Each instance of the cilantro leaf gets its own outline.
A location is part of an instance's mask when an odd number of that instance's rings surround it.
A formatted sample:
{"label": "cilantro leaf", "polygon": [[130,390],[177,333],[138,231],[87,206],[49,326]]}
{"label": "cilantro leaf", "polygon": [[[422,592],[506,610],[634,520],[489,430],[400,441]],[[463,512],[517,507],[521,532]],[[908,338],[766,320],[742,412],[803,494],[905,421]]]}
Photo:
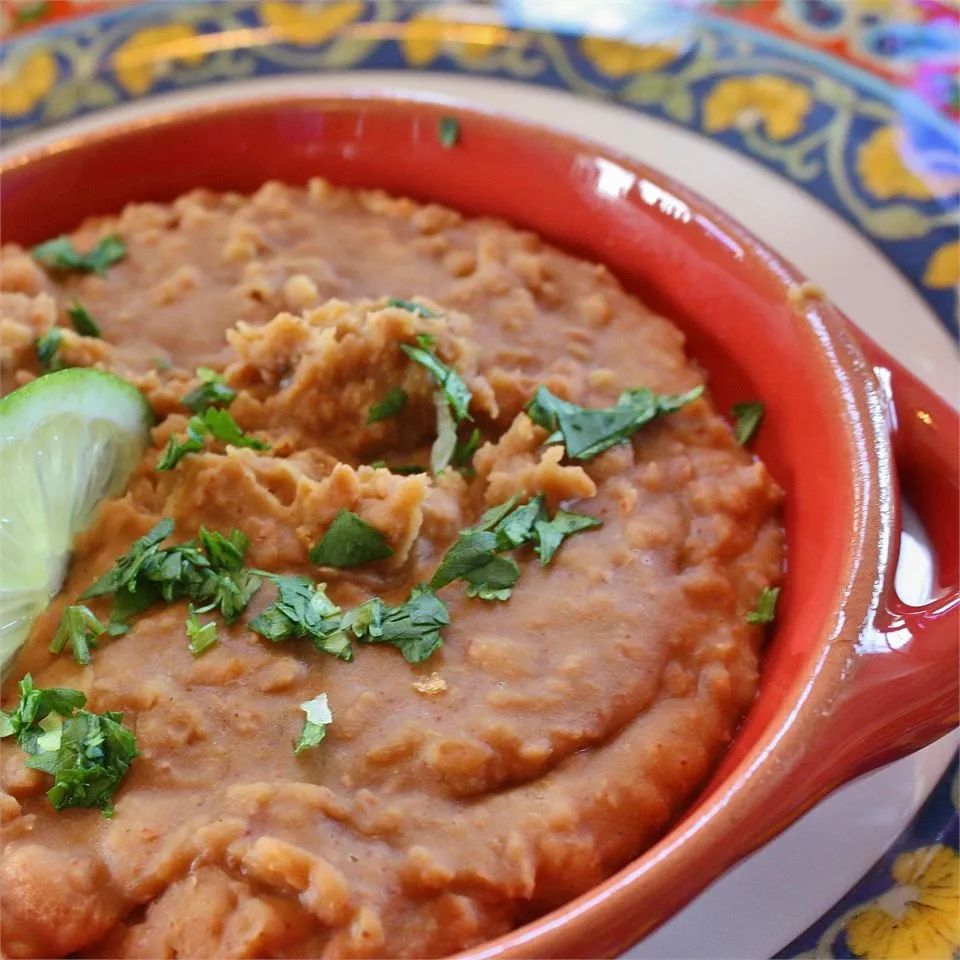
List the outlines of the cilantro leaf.
{"label": "cilantro leaf", "polygon": [[298,755],[305,750],[317,746],[325,737],[327,725],[333,721],[333,716],[325,693],[321,693],[312,700],[301,703],[300,708],[306,716],[302,730],[294,745],[294,754]]}
{"label": "cilantro leaf", "polygon": [[549,564],[557,550],[566,538],[577,532],[602,526],[602,522],[594,517],[558,509],[552,520],[540,519],[535,522],[535,532],[537,543],[535,550],[544,566]]}
{"label": "cilantro leaf", "polygon": [[236,397],[236,392],[225,384],[223,376],[210,368],[201,366],[197,368],[196,373],[201,383],[185,394],[181,399],[182,404],[195,413],[201,413],[211,406],[228,407]]}
{"label": "cilantro leaf", "polygon": [[65,310],[72,322],[75,331],[80,335],[98,338],[101,337],[101,333],[100,328],[86,308],[78,301],[74,300],[73,304]]}
{"label": "cilantro leaf", "polygon": [[732,405],[731,412],[735,420],[735,435],[737,442],[744,447],[754,436],[759,428],[765,412],[765,405],[760,402],[745,402]]}
{"label": "cilantro leaf", "polygon": [[126,256],[126,245],[120,237],[114,234],[103,238],[87,253],[78,252],[69,237],[62,235],[32,248],[32,256],[48,269],[105,274],[108,268]]}
{"label": "cilantro leaf", "polygon": [[99,808],[108,819],[113,815],[112,799],[138,752],[133,733],[122,725],[123,714],[109,711],[100,716],[81,709],[77,714],[63,723],[58,748],[44,751],[28,758],[24,765],[53,775],[54,782],[47,795],[56,810],[70,807]]}
{"label": "cilantro leaf", "polygon": [[474,531],[487,530],[491,530],[499,524],[516,506],[520,499],[519,494],[515,494],[506,501],[487,510],[478,520],[473,526],[463,531],[464,533]]}
{"label": "cilantro leaf", "polygon": [[58,355],[62,343],[63,335],[62,330],[58,327],[54,326],[45,334],[36,340],[35,345],[37,357],[41,370],[48,372],[62,369],[65,361]]}
{"label": "cilantro leaf", "polygon": [[429,469],[413,464],[406,464],[391,465],[381,459],[370,463],[369,466],[375,469],[379,468],[386,469],[393,473],[400,475],[413,475],[421,473],[427,473]]}
{"label": "cilantro leaf", "polygon": [[202,414],[195,415],[190,418],[187,425],[186,439],[182,441],[172,434],[156,466],[156,470],[169,470],[174,468],[185,455],[204,450],[204,437],[209,435],[226,444],[260,450],[270,450],[269,444],[244,432],[227,410],[215,407],[207,407]]}
{"label": "cilantro leaf", "polygon": [[192,604],[188,608],[188,616],[185,624],[186,632],[189,641],[188,648],[193,657],[199,656],[218,642],[217,631],[217,625],[215,621],[209,621],[204,624],[200,621]]}
{"label": "cilantro leaf", "polygon": [[394,551],[387,543],[383,533],[350,511],[342,508],[338,512],[322,538],[311,548],[309,555],[310,562],[317,565],[344,568],[385,559],[393,555]]}
{"label": "cilantro leaf", "polygon": [[509,598],[512,587],[519,577],[519,568],[513,559],[496,555],[499,547],[497,534],[491,531],[470,531],[461,534],[447,552],[430,581],[430,586],[434,591],[458,579],[466,581],[468,596],[500,600]]}
{"label": "cilantro leaf", "polygon": [[192,540],[164,548],[159,545],[173,532],[173,521],[166,517],[143,537],[139,538],[122,557],[82,595],[81,599],[110,594],[114,594],[114,606],[107,631],[114,636],[122,634],[130,617],[162,599],[168,601],[187,598],[198,605],[197,612],[202,613],[218,607],[227,623],[234,622],[246,607],[261,582],[255,571],[242,569],[242,561],[249,542],[242,532],[235,530],[227,537],[200,527],[200,546]]}
{"label": "cilantro leaf", "polygon": [[458,469],[468,467],[471,463],[473,456],[482,442],[482,436],[478,428],[474,428],[468,439],[464,441],[458,441],[452,456],[452,465]]}
{"label": "cilantro leaf", "polygon": [[204,438],[206,431],[204,426],[198,417],[191,417],[187,425],[186,440],[180,440],[176,435],[171,435],[156,465],[158,471],[172,470],[186,454],[202,451],[205,447]]}
{"label": "cilantro leaf", "polygon": [[160,549],[159,544],[173,533],[174,527],[173,519],[163,518],[149,531],[135,541],[128,552],[117,559],[113,567],[99,578],[80,596],[81,600],[118,592],[123,586],[132,592],[139,572],[145,563],[152,557],[156,556]]}
{"label": "cilantro leaf", "polygon": [[14,22],[19,25],[26,24],[40,19],[46,15],[49,10],[50,6],[49,0],[35,0],[35,2],[27,4],[23,6],[16,7],[13,12]]}
{"label": "cilantro leaf", "polygon": [[245,433],[239,426],[229,412],[224,409],[211,408],[205,410],[202,416],[206,428],[214,438],[224,443],[240,447],[246,447],[263,451],[270,449],[270,445],[264,441]]}
{"label": "cilantro leaf", "polygon": [[96,638],[105,633],[105,628],[93,613],[85,605],[72,605],[65,608],[59,625],[50,646],[51,652],[60,653],[69,645],[75,661],[82,665],[89,665],[91,661],[90,647],[97,647]]}
{"label": "cilantro leaf", "polygon": [[431,472],[436,476],[448,466],[455,452],[457,441],[456,425],[451,414],[449,405],[443,393],[438,390],[434,396],[434,401],[437,419],[437,436],[431,448],[430,457]]}
{"label": "cilantro leaf", "polygon": [[316,648],[344,660],[352,660],[353,654],[349,635],[341,627],[341,610],[326,596],[324,584],[315,584],[306,577],[295,575],[286,576],[257,571],[277,586],[277,599],[249,624],[250,629],[274,642],[305,637],[310,638]]}
{"label": "cilantro leaf", "polygon": [[441,144],[445,149],[449,149],[457,145],[460,139],[461,130],[459,121],[456,117],[450,116],[442,116],[438,122],[438,138]]}
{"label": "cilantro leaf", "polygon": [[388,298],[385,304],[389,307],[402,309],[415,314],[423,318],[435,318],[440,316],[440,314],[425,306],[413,301],[395,298]]}
{"label": "cilantro leaf", "polygon": [[38,743],[51,726],[47,721],[50,717],[68,718],[85,705],[87,697],[82,692],[68,688],[54,688],[42,689],[34,687],[31,674],[27,673],[19,683],[20,699],[14,710],[8,713],[0,710],[3,721],[1,736],[14,736],[25,753],[34,754],[44,749],[46,745]]}
{"label": "cilantro leaf", "polygon": [[383,397],[380,401],[371,405],[368,415],[367,424],[372,424],[380,421],[398,416],[406,408],[408,401],[408,394],[401,387],[392,387]]}
{"label": "cilantro leaf", "polygon": [[444,393],[456,421],[472,419],[468,411],[472,396],[470,389],[454,369],[444,364],[432,351],[432,346],[425,346],[426,341],[421,336],[418,340],[419,345],[400,344],[400,348],[409,357],[429,371],[438,385]]}
{"label": "cilantro leaf", "polygon": [[536,525],[547,520],[546,501],[542,493],[527,503],[518,507],[497,522],[493,529],[497,537],[498,547],[501,550],[520,547],[534,540]]}
{"label": "cilantro leaf", "polygon": [[758,598],[755,609],[746,615],[747,622],[751,624],[769,624],[775,620],[777,602],[781,591],[781,587],[764,587]]}
{"label": "cilantro leaf", "polygon": [[31,675],[27,674],[20,682],[20,700],[14,711],[2,714],[0,736],[15,736],[22,750],[29,755],[25,765],[52,775],[55,781],[48,795],[55,809],[73,806],[100,808],[107,817],[112,815],[112,798],[137,753],[134,735],[121,725],[122,713],[93,714],[83,709],[87,697],[80,691],[64,688],[39,689],[34,687]]}
{"label": "cilantro leaf", "polygon": [[615,445],[629,443],[633,434],[656,417],[676,411],[702,394],[702,384],[682,395],[657,395],[645,388],[623,392],[615,407],[603,408],[584,408],[554,396],[547,387],[541,386],[526,407],[527,413],[535,423],[551,432],[548,443],[562,440],[568,457],[587,461]]}
{"label": "cilantro leaf", "polygon": [[425,662],[442,644],[441,630],[450,623],[447,607],[426,584],[422,584],[413,590],[407,600],[400,605],[383,607],[379,636],[369,632],[361,639],[371,643],[386,643],[397,647],[409,663]]}

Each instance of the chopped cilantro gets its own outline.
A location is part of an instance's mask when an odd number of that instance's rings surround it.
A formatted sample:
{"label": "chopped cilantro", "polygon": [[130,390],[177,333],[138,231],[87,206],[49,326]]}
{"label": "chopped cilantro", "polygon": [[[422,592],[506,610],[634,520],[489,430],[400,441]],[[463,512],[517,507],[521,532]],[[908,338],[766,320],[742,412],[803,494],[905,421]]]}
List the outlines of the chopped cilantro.
{"label": "chopped cilantro", "polygon": [[459,121],[456,117],[450,116],[442,116],[438,122],[438,138],[441,144],[445,149],[449,149],[457,145],[460,139],[461,130]]}
{"label": "chopped cilantro", "polygon": [[466,581],[468,595],[489,599],[506,600],[519,576],[519,568],[512,559],[498,556],[498,536],[491,531],[469,531],[461,534],[447,552],[430,581],[431,588],[437,590],[457,579]]}
{"label": "chopped cilantro", "polygon": [[38,362],[42,371],[51,372],[62,368],[65,364],[59,354],[63,336],[61,328],[54,326],[45,334],[36,340],[35,346]]}
{"label": "chopped cilantro", "polygon": [[188,615],[185,626],[188,639],[188,649],[193,656],[199,656],[218,642],[217,630],[217,625],[215,621],[209,621],[205,624],[200,621],[192,604],[188,608]]}
{"label": "chopped cilantro", "polygon": [[464,441],[458,441],[452,456],[452,465],[458,469],[470,467],[473,456],[482,442],[482,436],[478,428],[474,428],[469,438]]}
{"label": "chopped cilantro", "polygon": [[449,405],[442,391],[437,391],[434,395],[434,399],[437,421],[437,436],[431,448],[430,455],[430,463],[431,471],[435,476],[445,469],[450,463],[455,453],[457,441],[456,425],[451,414]]}
{"label": "chopped cilantro", "polygon": [[400,344],[400,348],[413,360],[426,368],[431,374],[447,399],[456,422],[466,419],[470,420],[469,407],[472,397],[470,389],[454,369],[444,364],[433,352],[433,344],[421,334],[417,337],[418,345]]}
{"label": "chopped cilantro", "polygon": [[261,575],[272,581],[277,586],[277,597],[274,603],[263,611],[249,624],[250,629],[275,642],[296,638],[309,637],[317,649],[345,660],[351,660],[353,656],[350,638],[341,627],[341,610],[326,596],[324,584],[315,584],[306,577],[275,575],[260,570]]}
{"label": "chopped cilantro", "polygon": [[204,438],[208,435],[226,444],[260,450],[270,450],[269,444],[243,431],[227,410],[214,407],[207,407],[202,414],[193,415],[188,421],[185,440],[178,439],[175,435],[171,435],[157,463],[156,470],[169,470],[174,468],[185,455],[202,451],[204,447]]}
{"label": "chopped cilantro", "polygon": [[233,623],[244,610],[259,586],[260,580],[255,572],[242,568],[242,560],[249,541],[240,531],[234,530],[229,537],[201,528],[199,545],[195,540],[166,547],[159,546],[173,531],[173,522],[166,517],[143,537],[139,538],[123,556],[82,595],[81,599],[112,594],[115,602],[107,632],[114,636],[124,633],[131,616],[162,600],[169,601],[185,598],[198,605],[197,612],[202,614],[218,607],[226,622]]}
{"label": "chopped cilantro", "polygon": [[489,509],[478,519],[477,523],[463,532],[482,530],[490,530],[497,526],[519,503],[520,496],[517,494],[500,504]]}
{"label": "chopped cilantro", "polygon": [[187,425],[186,438],[182,440],[171,433],[166,446],[156,464],[157,471],[165,471],[173,469],[183,457],[190,453],[200,452],[205,449],[204,438],[206,431],[205,426],[199,417],[191,417]]}
{"label": "chopped cilantro", "polygon": [[575,459],[588,460],[615,445],[629,443],[633,434],[656,417],[673,412],[702,395],[703,387],[699,386],[681,395],[657,395],[645,388],[623,392],[615,407],[594,409],[584,408],[557,397],[542,385],[525,409],[535,423],[552,433],[547,442],[563,442],[567,455]]}
{"label": "chopped cilantro", "polygon": [[372,404],[368,414],[367,425],[398,416],[406,408],[408,401],[408,394],[401,387],[392,387],[379,402]]}
{"label": "chopped cilantro", "polygon": [[[440,316],[440,314],[425,306],[413,301],[395,298],[388,298],[386,304],[389,307],[402,309],[415,314],[423,318],[435,318]],[[424,335],[429,337],[431,335]]]}
{"label": "chopped cilantro", "polygon": [[298,755],[305,750],[316,746],[324,739],[326,732],[326,726],[334,720],[329,705],[326,693],[321,693],[312,700],[300,704],[300,708],[306,716],[302,730],[294,745],[294,753]]}
{"label": "chopped cilantro", "polygon": [[427,468],[414,464],[398,464],[392,465],[383,460],[377,460],[370,463],[369,466],[375,469],[386,469],[393,473],[400,475],[412,475],[429,472]]}
{"label": "chopped cilantro", "polygon": [[20,701],[12,713],[1,713],[0,736],[14,736],[23,751],[28,754],[27,766],[50,774],[55,780],[47,795],[55,809],[70,807],[99,808],[107,818],[113,815],[112,799],[137,752],[134,735],[122,723],[122,714],[111,712],[99,715],[83,710],[87,698],[82,692],[65,688],[39,689],[34,687],[31,675],[27,674],[20,682]]}
{"label": "chopped cilantro", "polygon": [[72,322],[75,331],[80,335],[97,338],[101,337],[101,332],[99,327],[91,315],[87,310],[80,302],[75,300],[71,306],[65,309]]}
{"label": "chopped cilantro", "polygon": [[520,547],[533,541],[539,524],[547,520],[545,496],[541,494],[521,506],[517,507],[497,522],[493,529],[498,541],[498,548],[502,550]]}
{"label": "chopped cilantro", "polygon": [[760,402],[745,402],[732,405],[731,413],[735,420],[735,435],[737,442],[744,447],[754,436],[759,428],[765,412],[764,404]]}
{"label": "chopped cilantro", "polygon": [[602,522],[594,517],[558,509],[552,520],[540,519],[535,523],[535,532],[537,543],[535,550],[544,566],[549,564],[557,550],[566,538],[577,532],[602,526]]}
{"label": "chopped cilantro", "polygon": [[211,406],[228,407],[236,397],[236,392],[225,384],[223,376],[210,368],[201,366],[195,371],[201,383],[182,397],[181,403],[195,413],[201,413]]}
{"label": "chopped cilantro", "polygon": [[108,268],[126,256],[126,245],[118,235],[110,235],[103,238],[87,253],[78,253],[68,235],[61,236],[36,246],[32,250],[32,256],[47,268],[66,271],[71,270],[89,273],[94,272],[102,275],[106,273]]}
{"label": "chopped cilantro", "polygon": [[360,639],[370,643],[386,643],[397,647],[409,663],[425,662],[442,644],[441,630],[450,623],[447,607],[426,584],[421,584],[413,590],[405,602],[396,606],[383,606],[377,632],[368,629]]}
{"label": "chopped cilantro", "polygon": [[50,647],[51,652],[60,653],[69,645],[75,661],[82,665],[89,665],[91,661],[90,647],[97,647],[96,639],[104,633],[106,629],[92,612],[85,605],[72,605],[66,607]]}
{"label": "chopped cilantro", "polygon": [[150,362],[154,369],[162,372],[172,370],[172,363],[170,359],[165,356],[158,355],[151,358]]}
{"label": "chopped cilantro", "polygon": [[747,613],[746,618],[749,624],[767,624],[773,622],[775,618],[777,603],[781,587],[764,587],[759,596],[754,610]]}
{"label": "chopped cilantro", "polygon": [[394,551],[387,543],[383,533],[347,509],[340,509],[324,535],[312,548],[309,555],[310,562],[317,565],[344,568],[385,559],[393,555]]}

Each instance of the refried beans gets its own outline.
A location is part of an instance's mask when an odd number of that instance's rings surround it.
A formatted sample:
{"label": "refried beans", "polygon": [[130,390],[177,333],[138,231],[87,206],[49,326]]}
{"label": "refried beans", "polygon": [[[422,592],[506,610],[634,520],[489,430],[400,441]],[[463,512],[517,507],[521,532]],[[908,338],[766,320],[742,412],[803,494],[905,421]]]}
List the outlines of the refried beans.
{"label": "refried beans", "polygon": [[[611,407],[626,389],[679,395],[704,382],[676,327],[624,291],[605,267],[574,258],[502,222],[315,180],[301,188],[269,182],[252,196],[194,191],[169,204],[132,203],[118,216],[87,220],[71,236],[79,250],[112,233],[124,238],[128,254],[103,275],[51,272],[15,245],[4,246],[0,274],[4,390],[37,376],[36,339],[60,324],[62,363],[105,368],[137,384],[157,415],[152,444],[122,496],[104,503],[78,541],[63,589],[36,622],[3,687],[6,710],[17,704],[16,681],[29,671],[36,686],[81,689],[91,711],[120,711],[140,751],[116,793],[112,818],[95,809],[52,809],[49,775],[24,767],[24,754],[8,740],[3,747],[2,947],[9,957],[436,957],[493,938],[587,890],[647,847],[683,809],[723,753],[756,689],[763,628],[746,620],[762,591],[780,581],[783,552],[779,488],[704,395],[640,428],[631,439],[585,461],[571,460],[523,410],[541,385],[583,407]],[[276,596],[266,581],[235,623],[218,622],[218,643],[197,657],[186,646],[184,600],[152,605],[118,638],[103,638],[88,667],[48,650],[63,611],[160,519],[172,518],[178,544],[205,529],[248,536],[247,567],[326,582],[328,597],[345,611],[375,596],[398,604],[433,573],[451,543],[490,506],[543,495],[547,508],[586,512],[603,525],[568,537],[547,566],[529,546],[513,552],[521,573],[508,600],[471,598],[458,582],[436,591],[450,612],[441,648],[417,664],[389,645],[355,644],[351,663],[323,653],[306,638],[271,642],[248,625]],[[398,348],[420,334],[468,386],[481,445],[466,468],[401,474],[381,465],[427,464],[437,429],[432,375]],[[183,436],[190,413],[181,403],[202,365],[220,371],[236,396],[228,412],[269,451],[210,442],[165,472],[155,468],[170,435]],[[343,509],[380,531],[393,555],[347,569],[317,568],[307,554]],[[294,755],[305,703],[323,692],[334,717],[321,744]],[[370,407],[396,386],[409,396],[402,413],[368,424]],[[64,313],[76,299],[96,318],[102,337],[79,336]],[[106,623],[110,597],[83,601]]]}

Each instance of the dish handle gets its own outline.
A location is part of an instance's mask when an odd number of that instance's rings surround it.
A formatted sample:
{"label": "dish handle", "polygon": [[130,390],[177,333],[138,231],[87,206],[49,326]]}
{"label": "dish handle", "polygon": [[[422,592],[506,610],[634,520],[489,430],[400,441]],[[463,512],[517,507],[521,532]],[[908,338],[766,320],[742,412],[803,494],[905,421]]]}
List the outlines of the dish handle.
{"label": "dish handle", "polygon": [[960,422],[956,411],[859,330],[853,329],[864,355],[885,381],[888,374],[892,402],[891,433],[901,493],[916,510],[931,542],[934,555],[933,598],[917,607],[905,602],[896,594],[892,576],[887,584],[874,623],[861,638],[848,694],[838,703],[830,724],[834,751],[840,743],[838,779],[844,781],[929,744],[957,725],[960,699]]}

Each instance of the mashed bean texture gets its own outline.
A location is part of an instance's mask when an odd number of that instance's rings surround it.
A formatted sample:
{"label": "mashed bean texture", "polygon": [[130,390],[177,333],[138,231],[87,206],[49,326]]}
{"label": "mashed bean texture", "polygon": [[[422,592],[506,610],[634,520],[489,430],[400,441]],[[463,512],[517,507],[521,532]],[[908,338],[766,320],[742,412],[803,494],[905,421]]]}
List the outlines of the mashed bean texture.
{"label": "mashed bean texture", "polygon": [[[25,768],[20,750],[3,741],[2,948],[9,957],[435,957],[490,939],[586,890],[649,846],[688,803],[725,748],[756,689],[762,628],[746,622],[762,588],[779,582],[782,559],[779,489],[705,397],[642,428],[631,441],[583,463],[567,460],[522,410],[540,384],[585,407],[610,406],[626,388],[681,394],[703,381],[676,328],[624,291],[604,267],[578,260],[507,224],[372,192],[341,190],[318,180],[301,189],[270,182],[251,197],[196,191],[168,204],[131,204],[119,216],[87,221],[72,236],[78,249],[118,232],[129,253],[105,275],[48,272],[17,246],[4,247],[0,272],[0,354],[5,391],[39,374],[34,341],[58,323],[64,363],[107,368],[137,383],[158,415],[151,446],[124,496],[104,504],[78,543],[63,591],[41,615],[4,688],[4,708],[16,702],[15,680],[30,670],[37,686],[84,690],[91,710],[121,710],[141,751],[116,795],[112,820],[95,810],[50,808],[47,775]],[[593,514],[604,526],[569,538],[547,567],[528,549],[516,553],[522,575],[507,602],[470,599],[458,583],[439,591],[451,614],[443,645],[427,662],[412,666],[392,647],[358,644],[353,662],[342,662],[299,640],[271,643],[247,626],[273,595],[262,587],[245,614],[200,658],[187,651],[184,602],[152,606],[124,636],[103,642],[87,668],[47,650],[63,609],[163,516],[176,521],[175,539],[238,528],[250,538],[247,565],[326,581],[330,597],[345,609],[375,595],[395,603],[431,574],[457,535],[492,504],[541,493],[550,505]],[[473,393],[471,412],[484,438],[469,472],[398,474],[374,464],[427,463],[436,431],[432,377],[398,348],[432,333],[437,355],[462,375]],[[213,443],[165,473],[154,469],[168,437],[184,432],[190,412],[180,404],[202,364],[220,370],[237,395],[229,410],[243,429],[271,444],[268,452]],[[343,508],[382,532],[394,555],[361,568],[318,570],[307,553]],[[294,755],[304,702],[325,691],[335,718],[320,746]],[[410,397],[402,415],[368,425],[368,410],[393,386]],[[78,298],[100,325],[102,339],[75,334],[64,311]],[[389,304],[387,298],[417,299],[433,317]],[[107,597],[89,605],[105,621],[111,606]]]}

